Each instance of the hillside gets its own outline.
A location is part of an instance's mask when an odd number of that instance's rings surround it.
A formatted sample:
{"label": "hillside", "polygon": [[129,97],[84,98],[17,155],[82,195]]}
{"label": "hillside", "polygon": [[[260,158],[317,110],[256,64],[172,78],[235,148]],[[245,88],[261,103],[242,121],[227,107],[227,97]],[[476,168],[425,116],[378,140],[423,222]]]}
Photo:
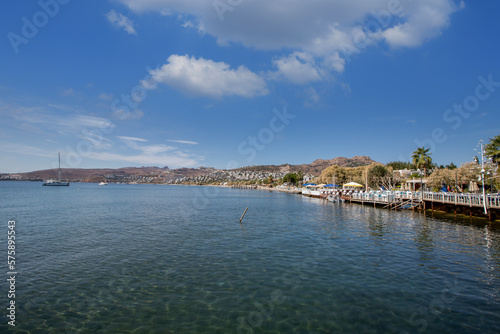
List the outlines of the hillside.
{"label": "hillside", "polygon": [[[92,182],[130,182],[163,183],[167,181],[185,177],[192,177],[209,174],[217,169],[204,167],[194,168],[188,168],[170,169],[167,167],[125,167],[118,169],[63,169],[62,177],[71,181]],[[40,180],[54,178],[57,176],[57,169],[49,169],[17,174],[23,179],[34,180]]]}
{"label": "hillside", "polygon": [[264,172],[296,172],[301,171],[305,174],[310,174],[315,176],[319,176],[323,170],[330,166],[335,165],[342,167],[355,167],[369,165],[376,162],[367,156],[356,156],[351,158],[341,157],[326,160],[318,159],[309,164],[292,165],[288,164],[278,166],[276,165],[252,166],[238,168],[239,171],[251,171],[255,172],[259,171]]}
{"label": "hillside", "polygon": [[[182,179],[191,178],[210,174],[218,171],[217,169],[209,167],[168,169],[168,167],[126,167],[117,169],[63,169],[63,177],[71,181],[92,182],[124,182],[128,183],[132,182],[145,183],[164,183]],[[251,166],[239,168],[233,171],[238,172],[273,173],[283,173],[296,172],[300,171],[305,174],[319,176],[324,169],[332,165],[338,165],[342,167],[355,167],[372,164],[375,161],[366,156],[357,156],[350,158],[340,157],[326,160],[318,159],[309,164],[292,165],[288,164],[278,165]],[[39,180],[55,178],[57,174],[57,169],[49,169],[17,174],[14,177],[26,180]],[[0,177],[4,179],[13,179],[13,174],[4,174]]]}

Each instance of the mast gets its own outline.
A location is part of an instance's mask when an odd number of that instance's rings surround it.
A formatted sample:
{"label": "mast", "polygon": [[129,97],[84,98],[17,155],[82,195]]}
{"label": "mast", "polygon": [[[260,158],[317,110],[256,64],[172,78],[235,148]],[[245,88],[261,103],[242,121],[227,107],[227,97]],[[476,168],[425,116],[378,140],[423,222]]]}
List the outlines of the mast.
{"label": "mast", "polygon": [[485,188],[485,178],[484,159],[484,152],[483,143],[484,142],[480,141],[481,153],[481,172],[482,188],[482,192],[484,209],[484,213],[487,214],[488,214],[486,197]]}
{"label": "mast", "polygon": [[60,152],[58,152],[59,167],[58,172],[58,178],[60,181],[61,177],[61,171],[60,156]]}

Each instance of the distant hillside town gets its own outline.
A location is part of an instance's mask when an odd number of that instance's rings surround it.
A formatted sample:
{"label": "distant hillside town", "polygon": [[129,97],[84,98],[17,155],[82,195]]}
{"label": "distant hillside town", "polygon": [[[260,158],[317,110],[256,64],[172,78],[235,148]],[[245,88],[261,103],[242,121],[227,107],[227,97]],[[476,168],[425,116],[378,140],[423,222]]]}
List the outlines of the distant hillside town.
{"label": "distant hillside town", "polygon": [[[357,156],[352,158],[339,157],[327,160],[319,159],[309,164],[293,165],[288,164],[278,165],[248,166],[230,170],[225,170],[208,167],[171,169],[167,167],[129,167],[117,169],[63,169],[64,178],[72,182],[140,183],[151,184],[221,184],[244,183],[248,184],[257,183],[273,183],[278,180],[282,180],[287,174],[300,172],[304,180],[309,180],[315,177],[319,177],[324,169],[333,165],[344,167],[356,167],[369,165],[376,162],[365,156]],[[24,173],[10,174],[0,174],[0,180],[13,180],[40,181],[54,177],[56,169],[50,169]]]}

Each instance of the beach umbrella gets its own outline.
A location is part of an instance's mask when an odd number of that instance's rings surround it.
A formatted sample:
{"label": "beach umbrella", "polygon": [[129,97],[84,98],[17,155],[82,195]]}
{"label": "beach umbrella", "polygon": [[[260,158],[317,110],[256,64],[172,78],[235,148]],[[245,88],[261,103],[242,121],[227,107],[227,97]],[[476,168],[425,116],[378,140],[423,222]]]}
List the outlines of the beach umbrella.
{"label": "beach umbrella", "polygon": [[355,182],[350,182],[343,185],[344,189],[346,187],[363,187],[362,185]]}
{"label": "beach umbrella", "polygon": [[469,192],[475,192],[479,191],[479,188],[476,182],[474,181],[470,181],[469,186]]}

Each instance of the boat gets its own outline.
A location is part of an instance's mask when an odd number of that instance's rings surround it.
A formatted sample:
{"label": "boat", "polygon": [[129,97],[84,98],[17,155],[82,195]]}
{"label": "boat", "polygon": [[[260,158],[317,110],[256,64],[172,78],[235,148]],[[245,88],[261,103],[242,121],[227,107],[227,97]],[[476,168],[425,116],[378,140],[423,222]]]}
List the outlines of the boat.
{"label": "boat", "polygon": [[99,185],[100,186],[108,185],[108,183],[104,182],[100,182]]}
{"label": "boat", "polygon": [[58,153],[59,166],[58,169],[58,178],[56,179],[52,179],[44,180],[43,185],[44,186],[69,186],[69,182],[61,179],[61,170],[60,153]]}

